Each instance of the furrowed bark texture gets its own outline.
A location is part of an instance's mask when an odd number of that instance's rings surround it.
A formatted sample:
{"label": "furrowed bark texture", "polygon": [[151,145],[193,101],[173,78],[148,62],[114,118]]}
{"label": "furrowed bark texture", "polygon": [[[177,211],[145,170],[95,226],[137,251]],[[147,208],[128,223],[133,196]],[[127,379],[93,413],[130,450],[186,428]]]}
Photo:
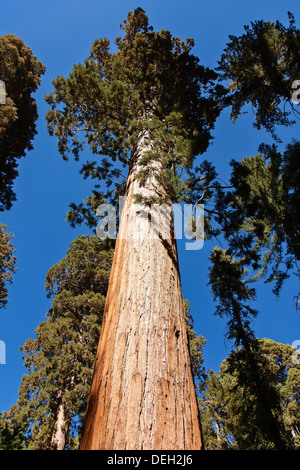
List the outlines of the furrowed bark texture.
{"label": "furrowed bark texture", "polygon": [[[85,450],[135,450],[202,449],[202,442],[200,424],[194,384],[190,365],[184,305],[181,288],[176,243],[172,223],[168,240],[155,237],[158,231],[150,228],[148,210],[144,205],[133,203],[133,195],[138,193],[148,197],[160,191],[154,176],[160,164],[152,164],[152,175],[148,178],[147,187],[140,188],[134,177],[140,168],[139,162],[144,152],[150,149],[147,139],[142,138],[136,151],[136,158],[129,175],[126,194],[115,251],[100,338],[80,449]],[[164,224],[170,214],[165,214]]]}

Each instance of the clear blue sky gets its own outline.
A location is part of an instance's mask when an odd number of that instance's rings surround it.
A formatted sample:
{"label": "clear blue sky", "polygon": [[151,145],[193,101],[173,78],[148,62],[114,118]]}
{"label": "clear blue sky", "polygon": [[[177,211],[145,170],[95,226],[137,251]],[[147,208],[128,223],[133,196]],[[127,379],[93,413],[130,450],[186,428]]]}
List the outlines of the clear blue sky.
{"label": "clear blue sky", "polygon": [[[182,39],[189,37],[195,38],[194,54],[198,56],[204,65],[215,68],[229,36],[243,34],[243,26],[258,19],[280,21],[287,25],[287,11],[294,12],[298,27],[300,16],[299,0],[253,0],[249,2],[234,0],[208,2],[203,0],[141,0],[137,2],[129,0],[84,0],[54,0],[47,2],[32,0],[0,0],[0,35],[11,33],[20,37],[48,68],[36,97],[39,110],[38,133],[34,141],[34,149],[21,161],[15,187],[18,200],[10,211],[0,214],[0,221],[8,225],[15,236],[14,244],[17,251],[17,273],[14,277],[14,283],[9,289],[9,300],[7,308],[0,311],[0,339],[6,343],[6,364],[0,365],[0,411],[6,410],[16,402],[22,375],[26,372],[19,347],[30,337],[35,337],[34,330],[43,319],[50,304],[45,292],[45,276],[50,267],[64,257],[72,240],[82,233],[89,233],[84,227],[72,230],[64,220],[70,202],[80,203],[89,193],[89,183],[83,181],[78,172],[81,164],[73,162],[63,162],[58,153],[56,140],[48,136],[45,119],[46,106],[43,100],[44,95],[52,91],[51,81],[58,75],[67,75],[74,64],[85,59],[95,38],[107,37],[113,41],[120,33],[119,26],[129,11],[139,6],[144,9],[155,29],[166,29]],[[228,354],[230,347],[224,340],[225,321],[213,315],[214,308],[207,285],[207,258],[213,245],[205,243],[203,249],[197,252],[184,250],[181,242],[179,249],[183,294],[190,302],[196,331],[208,340],[204,350],[205,366],[217,371],[221,362]],[[295,310],[293,299],[298,287],[291,279],[285,286],[280,299],[275,299],[268,284],[260,287],[256,307],[260,312],[254,327],[259,338],[268,337],[277,341],[291,344],[300,338],[300,319]],[[218,120],[214,134],[215,141],[204,157],[214,163],[224,179],[228,176],[228,161],[255,154],[261,142],[271,142],[270,136],[253,129],[247,115],[233,126],[226,111]],[[291,131],[283,130],[280,135],[287,141],[299,136],[299,126]]]}

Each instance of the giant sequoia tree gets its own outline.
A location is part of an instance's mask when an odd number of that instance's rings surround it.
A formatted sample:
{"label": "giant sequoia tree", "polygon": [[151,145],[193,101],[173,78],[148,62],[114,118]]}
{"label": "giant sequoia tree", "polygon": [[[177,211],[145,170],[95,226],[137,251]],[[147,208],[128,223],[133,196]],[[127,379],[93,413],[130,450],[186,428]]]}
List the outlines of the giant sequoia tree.
{"label": "giant sequoia tree", "polygon": [[[54,82],[55,91],[46,98],[51,107],[47,116],[50,133],[57,135],[59,150],[65,159],[71,152],[77,160],[86,142],[98,159],[84,164],[82,170],[84,177],[101,178],[109,185],[126,171],[126,197],[119,228],[94,373],[87,409],[81,449],[201,449],[202,440],[195,389],[191,369],[186,327],[184,304],[181,289],[177,252],[171,213],[166,209],[162,224],[171,218],[169,237],[159,236],[160,224],[156,226],[156,238],[149,230],[148,208],[151,203],[164,203],[170,208],[172,201],[191,200],[191,191],[199,191],[204,172],[209,175],[209,164],[198,168],[200,175],[192,170],[195,157],[206,150],[211,138],[211,131],[219,111],[215,105],[210,93],[214,86],[215,73],[199,64],[199,60],[191,54],[193,40],[181,41],[166,31],[156,32],[149,26],[147,17],[142,9],[136,9],[123,24],[124,36],[116,39],[116,52],[111,52],[108,39],[94,41],[90,55],[84,63],[75,65],[68,78],[58,77]],[[101,194],[95,190],[88,202],[89,208],[95,208],[101,199]]]}
{"label": "giant sequoia tree", "polygon": [[218,69],[222,72],[223,78],[230,81],[228,88],[229,93],[226,98],[227,104],[232,106],[231,118],[235,121],[244,111],[245,106],[250,104],[255,118],[252,126],[258,129],[265,128],[275,139],[280,140],[277,134],[276,126],[292,126],[300,117],[298,106],[299,102],[299,85],[300,57],[299,53],[300,43],[300,32],[296,26],[294,16],[288,12],[290,26],[286,27],[279,22],[263,21],[256,21],[245,27],[245,33],[239,37],[229,36],[230,41],[222,54]]}

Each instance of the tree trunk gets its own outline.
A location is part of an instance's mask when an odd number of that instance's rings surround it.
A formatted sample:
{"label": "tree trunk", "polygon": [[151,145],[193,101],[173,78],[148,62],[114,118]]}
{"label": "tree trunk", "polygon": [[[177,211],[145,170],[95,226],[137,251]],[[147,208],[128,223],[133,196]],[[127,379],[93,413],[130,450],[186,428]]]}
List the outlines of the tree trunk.
{"label": "tree trunk", "polygon": [[56,450],[64,450],[65,446],[67,430],[66,432],[66,423],[65,416],[64,407],[62,403],[60,403],[57,413],[57,417],[52,437],[51,442],[51,446]]}
{"label": "tree trunk", "polygon": [[[135,177],[141,168],[140,160],[151,147],[146,134],[140,140],[135,152],[127,183],[126,195],[116,245],[100,338],[80,448],[84,450],[137,450],[202,449],[202,441],[199,415],[190,362],[184,305],[181,287],[176,242],[174,235],[173,219],[171,214],[171,235],[166,239],[157,238],[157,227],[153,230],[146,205],[134,203],[133,195],[137,193],[149,197],[164,193],[163,188],[159,187],[155,176],[160,166],[159,162],[152,162],[146,187],[140,187]],[[165,209],[162,222],[168,224],[169,212]]]}
{"label": "tree trunk", "polygon": [[220,430],[220,426],[217,420],[215,421],[216,431],[217,441],[218,445],[218,449],[221,450],[221,439]]}

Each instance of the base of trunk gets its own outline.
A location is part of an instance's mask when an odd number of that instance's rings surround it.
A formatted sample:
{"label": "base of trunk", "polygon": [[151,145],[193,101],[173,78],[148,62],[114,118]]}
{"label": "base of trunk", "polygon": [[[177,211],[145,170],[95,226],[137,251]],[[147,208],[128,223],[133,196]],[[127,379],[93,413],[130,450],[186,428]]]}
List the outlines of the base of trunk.
{"label": "base of trunk", "polygon": [[81,449],[127,449],[133,450],[200,449],[202,445],[198,409],[190,364],[185,313],[177,262],[176,246],[165,240],[155,240],[151,242],[143,240],[118,240],[117,242],[106,306],[90,395],[88,405]]}

